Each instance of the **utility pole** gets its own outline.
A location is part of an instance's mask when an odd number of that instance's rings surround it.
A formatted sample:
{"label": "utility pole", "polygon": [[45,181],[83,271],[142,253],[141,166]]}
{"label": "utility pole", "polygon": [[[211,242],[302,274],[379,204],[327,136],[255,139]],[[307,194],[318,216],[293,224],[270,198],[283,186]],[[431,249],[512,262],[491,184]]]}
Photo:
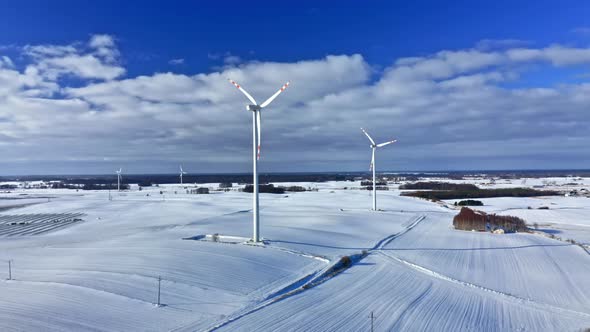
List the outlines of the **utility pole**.
{"label": "utility pole", "polygon": [[161,305],[160,300],[161,283],[161,276],[158,276],[158,292],[157,305],[159,306]]}
{"label": "utility pole", "polygon": [[372,310],[371,313],[369,317],[371,320],[371,332],[374,332],[374,320],[376,317],[375,318],[374,314]]}
{"label": "utility pole", "polygon": [[8,260],[9,276],[8,280],[12,280],[11,267],[12,260]]}

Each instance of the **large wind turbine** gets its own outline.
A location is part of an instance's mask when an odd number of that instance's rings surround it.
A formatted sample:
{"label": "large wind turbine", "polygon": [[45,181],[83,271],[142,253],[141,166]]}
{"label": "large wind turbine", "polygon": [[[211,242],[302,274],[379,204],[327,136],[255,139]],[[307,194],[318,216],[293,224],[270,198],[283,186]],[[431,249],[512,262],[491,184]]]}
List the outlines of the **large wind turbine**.
{"label": "large wind turbine", "polygon": [[116,170],[117,178],[117,187],[118,191],[120,191],[121,175],[122,171],[121,167],[117,172]]}
{"label": "large wind turbine", "polygon": [[370,147],[372,148],[372,155],[370,167],[370,170],[372,170],[373,180],[373,210],[377,210],[376,189],[376,182],[375,159],[375,152],[378,147],[382,147],[396,142],[397,140],[388,141],[383,143],[377,144],[374,141],[368,133],[362,128],[361,129],[366,136],[367,136],[371,143]]}
{"label": "large wind turbine", "polygon": [[183,185],[183,175],[186,174],[188,174],[184,171],[183,170],[182,165],[180,165],[180,184]]}
{"label": "large wind turbine", "polygon": [[273,95],[261,104],[257,103],[254,98],[237,83],[229,78],[229,81],[245,95],[252,104],[248,104],[246,108],[247,110],[252,112],[253,136],[252,134],[253,140],[253,233],[252,242],[260,242],[259,229],[259,189],[257,167],[259,157],[260,159],[261,123],[261,110],[267,106],[282,92],[289,86],[289,81],[284,85]]}

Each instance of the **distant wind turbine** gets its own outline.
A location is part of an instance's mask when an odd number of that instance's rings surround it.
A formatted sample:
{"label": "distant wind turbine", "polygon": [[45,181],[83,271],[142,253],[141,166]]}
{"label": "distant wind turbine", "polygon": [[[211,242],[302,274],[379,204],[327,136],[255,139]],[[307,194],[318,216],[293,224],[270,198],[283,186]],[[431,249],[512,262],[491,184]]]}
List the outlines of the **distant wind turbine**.
{"label": "distant wind turbine", "polygon": [[253,233],[252,242],[260,242],[259,231],[259,190],[257,166],[261,150],[261,110],[267,106],[282,92],[289,86],[289,81],[285,84],[273,95],[261,104],[258,104],[252,96],[237,83],[229,78],[229,81],[245,95],[252,104],[247,105],[246,109],[252,112],[253,134],[253,212]]}
{"label": "distant wind turbine", "polygon": [[374,141],[371,137],[365,130],[366,129],[361,128],[361,129],[366,136],[367,136],[371,143],[370,147],[372,148],[372,155],[370,167],[370,170],[372,170],[373,180],[373,210],[377,211],[376,189],[376,182],[375,159],[375,152],[378,147],[382,147],[396,142],[397,140],[388,141],[383,143],[377,144]]}
{"label": "distant wind turbine", "polygon": [[188,174],[184,171],[183,170],[182,165],[180,165],[180,184],[183,185],[183,175],[186,174]]}
{"label": "distant wind turbine", "polygon": [[119,192],[120,190],[120,186],[122,175],[121,176],[122,171],[121,167],[117,172],[116,170],[117,178],[117,188]]}

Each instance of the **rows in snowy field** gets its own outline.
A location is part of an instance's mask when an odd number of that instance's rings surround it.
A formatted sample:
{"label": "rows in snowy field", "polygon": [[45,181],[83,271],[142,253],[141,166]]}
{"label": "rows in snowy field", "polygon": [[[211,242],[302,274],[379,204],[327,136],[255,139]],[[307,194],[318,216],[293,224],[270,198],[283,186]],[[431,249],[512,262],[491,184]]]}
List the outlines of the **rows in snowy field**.
{"label": "rows in snowy field", "polygon": [[316,288],[290,297],[254,312],[219,328],[218,331],[289,331],[293,330],[310,331],[370,331],[370,313],[375,313],[375,331],[480,331],[515,331],[519,330],[544,331],[575,331],[590,324],[590,318],[574,312],[554,312],[551,307],[533,306],[524,301],[510,299],[505,296],[465,286],[429,276],[379,254],[371,254],[359,264]]}
{"label": "rows in snowy field", "polygon": [[[448,228],[448,224],[434,218],[423,225],[424,216],[417,216],[409,221],[408,230],[381,241],[375,248],[376,254],[372,254],[360,264],[355,264],[351,269],[309,292],[298,294],[241,316],[239,320],[219,326],[219,330],[246,331],[256,328],[262,330],[294,330],[355,331],[369,329],[369,316],[373,311],[377,317],[376,328],[383,330],[428,330],[433,329],[454,330],[487,330],[494,331],[531,329],[536,330],[575,330],[590,324],[590,314],[585,311],[583,306],[573,309],[553,304],[544,297],[521,297],[453,278],[406,261],[395,256],[410,251],[423,251],[422,247],[408,248],[406,242],[416,242],[419,237],[432,242],[430,235],[447,236],[466,234],[475,238],[486,234],[461,233]],[[470,248],[450,248],[454,252],[477,252],[479,248],[474,246]],[[502,279],[508,284],[511,280],[491,273],[489,277]],[[493,237],[498,241],[506,241],[509,237]],[[398,243],[392,239],[402,240],[403,246],[393,246]],[[434,229],[432,233],[425,232],[426,229]],[[502,253],[495,259],[501,261]],[[564,271],[571,272],[563,265]],[[446,247],[439,250],[445,253]],[[548,241],[540,237],[539,241]],[[559,279],[552,275],[553,280]]]}
{"label": "rows in snowy field", "polygon": [[30,214],[8,215],[0,215],[0,237],[19,236],[26,236],[37,235],[54,231],[67,227],[82,221],[83,213],[65,213],[61,214]]}
{"label": "rows in snowy field", "polygon": [[499,235],[487,233],[457,231],[452,229],[446,220],[431,216],[421,223],[411,232],[384,247],[384,251],[404,260],[457,280],[518,297],[590,314],[590,285],[587,281],[587,271],[590,271],[590,258],[579,246],[552,240],[536,235],[523,233]]}

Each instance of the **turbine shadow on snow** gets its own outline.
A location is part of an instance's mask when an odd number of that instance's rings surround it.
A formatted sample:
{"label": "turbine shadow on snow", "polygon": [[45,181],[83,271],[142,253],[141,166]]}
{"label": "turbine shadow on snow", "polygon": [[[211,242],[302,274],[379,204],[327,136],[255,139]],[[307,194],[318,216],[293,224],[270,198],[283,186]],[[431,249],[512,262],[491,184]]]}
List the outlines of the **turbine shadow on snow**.
{"label": "turbine shadow on snow", "polygon": [[269,242],[274,243],[280,243],[293,244],[300,245],[313,246],[323,248],[337,249],[350,250],[369,250],[372,248],[366,247],[343,247],[326,245],[310,243],[300,242],[281,240],[269,240]]}

